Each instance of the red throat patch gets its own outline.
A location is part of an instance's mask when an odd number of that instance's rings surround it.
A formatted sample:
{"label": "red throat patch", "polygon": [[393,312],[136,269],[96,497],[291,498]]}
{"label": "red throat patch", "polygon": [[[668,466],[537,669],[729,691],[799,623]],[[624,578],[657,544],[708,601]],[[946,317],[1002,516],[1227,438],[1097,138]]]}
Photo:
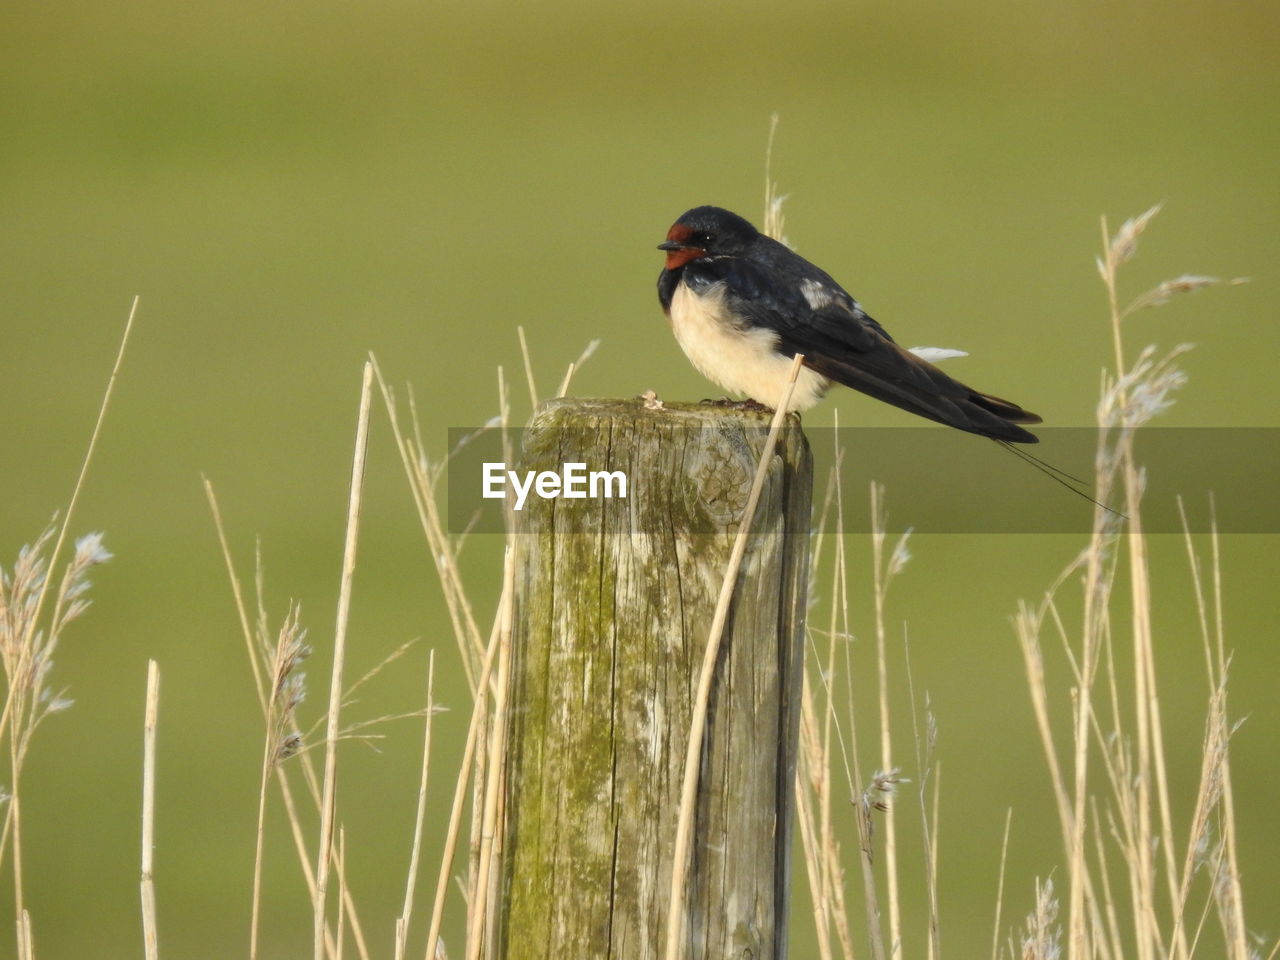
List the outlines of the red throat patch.
{"label": "red throat patch", "polygon": [[[676,270],[693,260],[706,255],[706,250],[695,246],[691,246],[686,248],[667,251],[666,264],[666,270]],[[695,231],[687,225],[676,223],[669,229],[666,239],[669,243],[682,244],[687,243],[694,235]]]}
{"label": "red throat patch", "polygon": [[668,251],[666,255],[665,268],[669,271],[679,269],[691,261],[706,255],[706,251],[699,248],[691,247]]}

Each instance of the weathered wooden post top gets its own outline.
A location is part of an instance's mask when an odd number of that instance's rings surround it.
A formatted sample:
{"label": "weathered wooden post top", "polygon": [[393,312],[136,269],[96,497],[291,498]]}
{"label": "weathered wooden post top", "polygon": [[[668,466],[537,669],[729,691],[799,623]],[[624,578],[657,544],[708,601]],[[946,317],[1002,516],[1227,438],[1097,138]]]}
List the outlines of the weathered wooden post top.
{"label": "weathered wooden post top", "polygon": [[[498,917],[492,954],[511,960],[662,957],[666,930],[675,833],[694,694],[717,599],[769,426],[770,414],[705,404],[651,409],[641,401],[561,400],[541,404],[525,436],[522,470],[555,471],[570,463],[626,477],[626,496],[531,499],[515,515],[515,604]],[[791,825],[807,581],[812,470],[808,445],[794,417],[784,426],[767,472],[717,660],[703,740],[681,940],[685,958],[780,958],[786,955]]]}

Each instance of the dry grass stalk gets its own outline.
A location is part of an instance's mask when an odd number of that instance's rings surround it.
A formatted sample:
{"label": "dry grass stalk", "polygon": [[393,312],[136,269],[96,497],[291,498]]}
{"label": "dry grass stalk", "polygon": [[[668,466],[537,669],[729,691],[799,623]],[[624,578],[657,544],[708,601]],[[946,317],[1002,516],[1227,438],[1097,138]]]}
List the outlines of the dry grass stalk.
{"label": "dry grass stalk", "polygon": [[370,356],[392,431],[429,550],[436,568],[465,675],[472,694],[476,693],[476,672],[486,650],[458,566],[459,544],[454,542],[446,532],[436,495],[438,484],[448,464],[448,456],[436,464],[431,464],[421,441],[416,408],[411,404],[411,421],[408,427],[402,426],[394,392],[383,376],[376,359]]}
{"label": "dry grass stalk", "polygon": [[[462,761],[459,765],[455,788],[434,897],[427,947],[428,960],[444,950],[440,934],[451,866],[459,839],[462,816],[466,806],[466,789],[472,778],[473,764],[488,703],[487,698],[478,695],[474,700]],[[505,589],[499,601],[500,614],[495,620],[479,676],[480,689],[487,688],[499,645],[502,611],[510,602],[510,595]],[[513,569],[509,550],[504,563],[504,584],[510,581]]]}
{"label": "dry grass stalk", "polygon": [[555,394],[557,398],[566,396],[574,374],[595,352],[601,341],[593,338],[587,345],[577,359],[569,364]]}
{"label": "dry grass stalk", "polygon": [[523,325],[517,325],[517,332],[529,394],[531,410],[536,407],[538,402],[538,392],[536,387],[531,358]]}
{"label": "dry grass stalk", "polygon": [[[916,769],[920,772],[919,805],[921,832],[926,852],[924,860],[924,885],[928,909],[928,957],[933,960],[941,956],[941,914],[938,879],[940,840],[941,761],[935,761],[937,741],[937,724],[926,692],[923,698],[923,731],[918,710],[913,708],[921,702],[915,690],[904,626],[904,649],[909,701],[913,705],[912,716]],[[893,551],[898,562],[890,561],[890,568],[895,574],[904,567],[909,557],[906,545],[908,534],[904,534]],[[927,794],[932,782],[932,795]]]}
{"label": "dry grass stalk", "polygon": [[[467,956],[479,956],[483,944],[491,941],[496,915],[498,871],[493,868],[502,848],[498,827],[502,820],[501,793],[506,728],[505,707],[509,674],[514,571],[512,545],[508,541],[504,557],[503,587],[489,640],[483,648],[483,659],[477,666],[472,713],[462,762],[459,769],[436,886],[427,944],[427,958],[446,956],[440,932],[450,871],[459,840],[468,784],[472,785],[472,814],[467,877],[464,888],[466,904]],[[499,414],[495,419],[502,432],[505,459],[510,462],[509,434],[510,406],[502,367],[498,368]],[[420,473],[415,496],[433,503],[435,490],[421,484],[425,476]],[[449,541],[442,527],[436,527],[432,536]],[[451,548],[446,556],[456,565],[456,553]],[[582,363],[594,348],[590,345],[578,361]],[[566,390],[573,365],[561,385]],[[427,515],[439,518],[438,509],[429,509]],[[497,679],[492,678],[497,665]]]}
{"label": "dry grass stalk", "polygon": [[[445,600],[473,702],[464,754],[456,781],[434,895],[425,956],[439,960],[448,956],[440,934],[452,865],[461,836],[463,817],[470,807],[471,823],[468,864],[462,888],[466,905],[467,955],[473,955],[491,940],[495,917],[497,861],[501,851],[501,784],[505,723],[499,722],[504,702],[509,641],[504,654],[502,637],[510,635],[511,564],[509,548],[504,562],[503,591],[487,643],[481,638],[458,564],[465,535],[453,536],[446,529],[436,494],[453,452],[433,463],[426,455],[411,392],[409,396],[410,422],[402,425],[394,393],[371,356],[371,361]],[[481,429],[500,428],[505,454],[510,461],[509,436],[510,406],[503,369],[499,366],[499,413]],[[567,369],[556,394],[565,395],[573,375],[590,357],[599,343],[593,340]],[[527,341],[522,329],[519,333],[526,382],[535,406],[537,393]],[[406,883],[406,905],[411,901],[420,832],[416,832]],[[407,905],[397,923],[397,951],[406,950],[409,914]],[[424,763],[420,789],[419,815],[421,819],[429,748],[424,741]],[[473,800],[466,802],[469,786]]]}
{"label": "dry grass stalk", "polygon": [[692,846],[692,826],[696,804],[698,774],[711,686],[732,595],[746,547],[755,512],[795,383],[804,359],[802,354],[795,354],[785,389],[773,417],[729,559],[711,625],[693,705],[683,776],[680,807],[672,860],[673,864],[667,915],[667,927],[664,954],[665,960],[680,960],[685,931],[685,891]]}
{"label": "dry grass stalk", "polygon": [[[832,604],[824,669],[818,671],[824,706],[818,707],[811,672],[806,669],[802,691],[801,738],[796,784],[797,816],[818,935],[818,949],[821,960],[833,957],[832,932],[845,960],[855,955],[844,895],[840,845],[833,826],[831,776],[839,746],[849,795],[855,802],[867,933],[874,960],[901,954],[902,927],[895,827],[891,812],[886,821],[884,856],[888,878],[889,940],[886,946],[876,881],[872,822],[873,810],[890,811],[885,799],[900,780],[892,755],[884,610],[889,582],[907,560],[904,536],[887,561],[883,555],[884,527],[880,487],[872,485],[872,512],[877,525],[873,534],[878,693],[880,725],[880,767],[868,782],[862,779],[854,720],[847,575],[843,535],[836,533]],[[781,196],[772,178],[772,148],[778,122],[776,113],[772,118],[766,155],[764,233],[786,244]],[[847,731],[841,730],[833,681],[838,649],[843,652],[844,701],[848,714]],[[840,495],[839,468],[842,451],[836,450],[836,463],[823,515],[835,500],[837,531],[843,530],[843,506]],[[936,904],[936,830],[927,854],[930,900]],[[813,547],[814,583],[824,538],[820,532]],[[929,941],[931,950],[938,947],[936,915]],[[922,809],[925,824],[930,815]]]}
{"label": "dry grass stalk", "polygon": [[1020,954],[1023,960],[1057,960],[1061,955],[1061,928],[1057,923],[1059,904],[1055,896],[1052,878],[1042,882],[1037,878],[1035,886],[1035,906],[1026,919]]}
{"label": "dry grass stalk", "polygon": [[[129,312],[113,366],[98,411],[82,463],[49,560],[49,567],[55,566],[62,552],[100,435],[128,345],[140,299],[135,295]],[[49,579],[41,582],[34,607],[24,619],[25,633],[13,638],[21,650],[31,650],[48,596]],[[4,738],[13,713],[11,700],[7,699],[0,719],[0,741]],[[49,631],[52,640],[60,620],[56,610]]]}
{"label": "dry grass stalk", "polygon": [[[884,553],[885,532],[887,525],[887,514],[883,502],[883,488],[873,483],[871,487],[873,586],[880,738],[880,770],[897,771],[892,745],[888,679],[888,661],[886,641],[885,608],[889,583],[896,570],[889,570]],[[884,815],[884,857],[889,916],[889,940],[891,956],[901,954],[902,930],[897,851],[897,838],[895,808],[889,804]],[[905,540],[904,536],[899,546],[905,554]]]}
{"label": "dry grass stalk", "polygon": [[[1175,362],[1181,347],[1160,358],[1148,347],[1126,368],[1120,325],[1133,308],[1158,305],[1174,294],[1202,288],[1209,278],[1177,278],[1138,298],[1128,311],[1117,309],[1116,270],[1136,254],[1138,238],[1157,212],[1155,207],[1108,238],[1104,221],[1104,254],[1098,263],[1109,301],[1116,374],[1106,379],[1098,413],[1101,437],[1095,478],[1100,500],[1123,498],[1130,528],[1121,542],[1113,518],[1098,510],[1089,547],[1058,580],[1035,609],[1024,605],[1017,620],[1034,710],[1059,807],[1069,879],[1067,957],[1190,958],[1204,941],[1204,921],[1211,907],[1217,910],[1226,955],[1236,960],[1251,956],[1244,930],[1230,791],[1225,655],[1220,622],[1207,611],[1220,609],[1220,596],[1209,599],[1188,537],[1210,692],[1200,778],[1189,828],[1180,839],[1174,817],[1155,667],[1150,567],[1140,511],[1146,479],[1133,454],[1135,431],[1172,404],[1172,394],[1184,379]],[[1052,738],[1051,702],[1042,653],[1042,633],[1052,628],[1074,672],[1072,774],[1065,773]],[[1083,571],[1084,615],[1079,637],[1074,639],[1058,614],[1056,593],[1072,572]],[[1131,611],[1126,625],[1112,615],[1120,556],[1115,547],[1123,546]],[[1125,635],[1132,644],[1132,687],[1127,691],[1120,685],[1115,652]],[[1099,812],[1092,758],[1096,755],[1104,777],[1103,811]],[[1192,887],[1201,874],[1208,888],[1203,904],[1193,904]],[[1220,588],[1214,537],[1214,590]],[[1112,850],[1119,851],[1121,869],[1114,872]],[[1217,823],[1222,836],[1215,841],[1210,826]],[[1105,843],[1108,831],[1116,846]]]}
{"label": "dry grass stalk", "polygon": [[396,920],[395,933],[395,960],[403,960],[406,954],[408,930],[411,920],[415,889],[418,876],[427,802],[432,737],[432,723],[435,712],[434,686],[435,668],[435,653],[433,649],[429,654],[428,667],[424,740],[410,860],[407,872],[405,896],[400,917]]}
{"label": "dry grass stalk", "polygon": [[[305,642],[306,630],[300,625],[300,607],[292,603],[277,636],[271,656],[271,687],[266,709],[265,732],[261,766],[256,829],[250,938],[250,958],[257,957],[261,896],[261,881],[264,858],[265,823],[268,788],[273,771],[279,763],[297,753],[301,744],[301,737],[296,731],[295,711],[305,697],[305,678],[298,668],[312,651]],[[265,645],[266,635],[265,611],[260,611],[259,635]]]}
{"label": "dry grass stalk", "polygon": [[[1099,506],[1089,544],[1054,582],[1038,605],[1022,604],[1014,621],[1023,651],[1033,712],[1048,765],[1067,862],[1066,900],[1060,901],[1052,881],[1037,882],[1035,904],[1022,933],[1006,941],[1009,957],[1186,960],[1208,950],[1222,950],[1232,960],[1254,957],[1246,932],[1229,773],[1230,724],[1226,704],[1227,655],[1223,638],[1217,537],[1211,537],[1211,574],[1203,573],[1189,533],[1187,543],[1201,625],[1209,693],[1200,779],[1189,824],[1180,829],[1174,814],[1156,675],[1150,567],[1140,513],[1145,479],[1132,447],[1137,429],[1167,408],[1185,378],[1177,366],[1183,345],[1161,356],[1149,347],[1127,364],[1120,324],[1133,313],[1219,281],[1188,274],[1158,285],[1120,310],[1115,282],[1117,269],[1136,255],[1139,238],[1159,210],[1154,208],[1107,237],[1099,264],[1110,307],[1115,373],[1105,377],[1098,412],[1101,440],[1096,459],[1095,491],[1101,503],[1122,503],[1131,528],[1121,540],[1121,514]],[[831,772],[838,763],[829,731],[838,730],[831,693],[836,662],[833,646],[809,659],[826,667],[806,675],[797,784],[798,816],[822,960],[833,957],[840,900],[838,873],[826,867],[839,842],[825,830],[823,812],[831,798]],[[874,499],[872,544],[880,713],[880,767],[856,802],[871,956],[899,955],[903,949],[894,918],[902,888],[893,882],[892,825],[884,831],[890,943],[882,941],[869,829],[877,793],[897,779],[890,752],[884,627],[886,584],[895,563],[884,559],[882,510]],[[932,719],[927,717],[924,734],[916,730],[929,917],[929,956],[940,956],[937,819],[939,788],[931,761]],[[1061,757],[1054,732],[1058,695],[1050,686],[1042,647],[1046,635],[1060,643],[1070,669],[1071,745]],[[1078,577],[1084,585],[1079,635],[1068,628],[1059,608],[1059,590]],[[849,628],[837,629],[836,609],[846,605],[843,550],[837,548],[829,642],[845,641]],[[1010,818],[1006,821],[991,951],[999,958]],[[850,711],[844,766],[860,784],[856,731]],[[1119,641],[1132,639],[1132,675],[1126,689],[1117,657]],[[1121,584],[1128,585],[1128,614],[1120,620],[1114,595]],[[1210,945],[1208,929],[1216,918],[1222,945]],[[815,540],[815,571],[821,555],[822,535]],[[931,800],[926,799],[925,781],[935,776]],[[828,691],[825,705],[816,703],[819,689]]]}
{"label": "dry grass stalk", "polygon": [[[883,489],[874,484],[871,493],[874,631],[876,635],[877,708],[879,721],[879,766],[868,779],[862,775],[854,714],[852,636],[849,622],[847,562],[842,535],[835,536],[831,607],[825,654],[814,648],[810,662],[826,661],[821,670],[806,672],[801,724],[801,755],[796,782],[803,852],[818,926],[819,956],[832,956],[832,931],[844,958],[854,955],[843,888],[840,845],[831,818],[831,770],[842,765],[847,792],[855,811],[867,939],[873,958],[902,956],[901,883],[889,883],[883,898],[878,888],[877,864],[883,865],[887,875],[897,879],[897,851],[887,829],[882,844],[875,843],[874,817],[892,810],[890,799],[903,779],[891,751],[892,731],[888,691],[887,597],[890,585],[909,560],[906,534],[886,551],[887,517],[883,507]],[[936,883],[939,850],[937,829],[940,781],[934,775],[932,797],[927,788],[934,768],[932,754],[935,737],[933,717],[926,713],[923,725],[914,714],[917,764],[921,767],[920,814],[925,845],[924,876],[930,919],[927,943],[930,955],[940,954],[940,924]],[[837,531],[843,528],[843,508],[838,490],[841,456],[838,450],[832,478]],[[814,568],[818,568],[825,534],[819,534],[814,543]],[[882,903],[889,911],[888,937],[882,925]],[[841,697],[835,695],[837,672],[844,673]],[[819,708],[814,692],[819,686],[826,694]],[[843,725],[839,719],[841,700],[848,715]],[[828,504],[818,528],[827,526]],[[843,653],[838,671],[837,648]]]}
{"label": "dry grass stalk", "polygon": [[158,960],[158,929],[153,866],[154,845],[156,742],[159,690],[159,670],[156,660],[149,660],[144,717],[144,747],[141,852],[141,873],[140,890],[145,960]]}
{"label": "dry grass stalk", "polygon": [[[814,909],[820,957],[827,960],[833,956],[832,934],[845,960],[854,954],[845,900],[841,845],[835,833],[832,815],[832,775],[836,765],[836,747],[843,762],[847,797],[852,801],[861,775],[858,765],[856,742],[850,750],[838,716],[833,680],[836,672],[837,647],[844,648],[846,667],[849,663],[849,617],[847,595],[845,542],[843,536],[844,514],[840,473],[843,455],[837,439],[832,470],[812,549],[812,583],[817,583],[831,510],[835,510],[834,529],[833,596],[840,600],[830,607],[825,656],[811,640],[816,631],[811,630],[809,664],[825,663],[815,671],[807,667],[803,678],[800,747],[795,790],[803,853]],[[869,918],[878,918],[878,904],[873,887],[864,901]],[[823,707],[818,708],[816,688],[823,692]],[[852,722],[851,687],[846,690]],[[848,738],[856,736],[851,725]],[[868,928],[878,930],[878,922]]]}
{"label": "dry grass stalk", "polygon": [[[435,493],[452,454],[432,464],[424,454],[416,410],[410,397],[411,425],[407,430],[399,424],[396,398],[373,360],[374,369],[403,464],[440,581],[470,689],[475,698],[462,763],[457,780],[435,892],[428,936],[428,956],[444,956],[444,944],[439,935],[443,922],[444,898],[466,808],[467,786],[471,786],[471,834],[466,881],[463,885],[467,907],[467,953],[470,957],[492,938],[497,892],[497,864],[502,839],[496,830],[502,818],[502,771],[506,723],[502,722],[509,650],[502,638],[509,635],[509,570],[504,567],[504,588],[488,645],[481,640],[457,563],[463,538],[453,538],[445,529]],[[499,414],[482,429],[501,428],[504,451],[511,458],[507,429],[511,416],[503,370],[499,366]],[[522,329],[518,331],[531,403],[539,402],[527,340]],[[558,388],[559,397],[567,392],[573,373],[589,358],[599,344],[594,339],[568,368]],[[408,906],[397,924],[397,951],[406,949]],[[410,876],[406,880],[406,906],[417,867],[415,856],[411,855]],[[421,836],[415,836],[415,851]]]}
{"label": "dry grass stalk", "polygon": [[[292,606],[279,635],[272,641],[263,602],[263,567],[260,554],[257,558],[255,581],[257,585],[258,607],[256,625],[251,623],[241,583],[232,555],[223,519],[212,482],[202,479],[231,588],[267,733],[263,752],[264,758],[278,754],[282,760],[299,746],[291,740],[287,744],[271,733],[285,729],[279,703],[273,705],[266,678],[272,677],[272,690],[281,687],[281,663],[291,663],[296,667],[305,657],[302,649],[287,657],[284,651],[303,640]],[[285,767],[277,763],[269,768],[279,788],[296,854],[309,897],[315,899],[315,883],[311,855],[306,845],[301,812],[294,797],[290,778]],[[251,906],[250,959],[256,956],[261,870],[264,856],[261,842],[255,842],[254,893]],[[289,692],[283,700],[299,702],[305,691],[301,678],[288,680]],[[315,779],[309,754],[300,758],[309,780]],[[258,823],[263,823],[265,796],[260,786]]]}
{"label": "dry grass stalk", "polygon": [[996,895],[995,916],[993,926],[991,960],[998,960],[1000,953],[1000,942],[1002,923],[1002,913],[1004,902],[1004,893],[1007,870],[1007,861],[1013,811],[1010,807],[1006,813],[1005,824],[1002,837],[999,878]]}
{"label": "dry grass stalk", "polygon": [[372,363],[364,365],[357,427],[337,616],[329,701],[319,846],[317,852],[316,885],[313,913],[313,960],[325,960],[325,908],[336,815],[336,767],[347,631],[357,549],[373,379]]}
{"label": "dry grass stalk", "polygon": [[785,224],[782,208],[787,196],[778,194],[777,185],[772,176],[772,152],[780,116],[775,112],[771,117],[765,157],[765,182],[764,213],[762,233],[782,243],[787,244],[784,231]]}
{"label": "dry grass stalk", "polygon": [[[835,719],[832,710],[824,710],[820,724],[813,674],[808,665],[817,662],[821,654],[813,640],[818,631],[810,630],[807,639],[806,668],[803,675],[799,744],[794,791],[798,825],[814,917],[819,960],[832,960],[834,954],[832,941],[833,925],[845,959],[851,955],[843,897],[844,878],[839,841],[828,832],[832,823],[829,813],[831,796],[830,731]],[[842,452],[837,441],[835,452],[835,465],[829,473],[826,491],[816,524],[811,553],[812,582],[817,582],[831,511],[836,510],[836,530],[840,531],[843,516],[839,474]],[[828,704],[832,702],[830,679],[837,637],[836,607],[833,603],[828,631],[827,670],[817,674]],[[843,538],[837,533],[834,546],[838,556],[835,577],[843,573]]]}
{"label": "dry grass stalk", "polygon": [[[322,810],[324,786],[305,744],[306,737],[298,730],[294,714],[306,691],[298,668],[309,653],[300,619],[300,611],[292,604],[279,632],[271,631],[263,601],[263,568],[260,556],[255,570],[258,600],[256,620],[251,623],[212,484],[205,480],[205,488],[231,586],[265,722],[263,771],[259,799],[259,833],[264,814],[267,779],[274,778],[279,787],[291,835],[308,894],[314,906],[319,891],[312,852],[307,847],[303,821],[305,815],[296,801],[285,761],[297,757],[311,803],[318,812]],[[371,956],[352,891],[340,871],[339,892],[345,935],[348,931],[359,956],[364,960]],[[251,956],[256,954],[263,847],[260,835],[257,841],[254,868],[255,878],[251,925]],[[404,652],[404,644],[352,685],[340,696],[339,705],[345,705],[357,689]],[[343,948],[332,926],[326,925],[323,935],[325,956],[333,958]],[[383,717],[351,725],[338,731],[335,740],[349,739],[368,726],[397,717]],[[415,711],[407,716],[421,716],[425,711]]]}
{"label": "dry grass stalk", "polygon": [[20,916],[17,929],[18,937],[18,960],[34,960],[35,955],[34,938],[30,913],[24,909]]}
{"label": "dry grass stalk", "polygon": [[[334,861],[339,882],[340,890],[345,890],[346,871],[345,873],[346,855],[345,827],[338,827],[338,839]],[[345,905],[347,898],[340,895],[338,899],[338,914],[336,922],[336,933],[335,938],[337,946],[334,960],[342,960],[346,917]]]}
{"label": "dry grass stalk", "polygon": [[35,731],[43,719],[70,706],[71,702],[47,686],[53,657],[64,627],[83,613],[89,602],[83,595],[89,586],[88,569],[112,557],[102,546],[102,535],[96,533],[80,538],[61,579],[47,619],[45,615],[54,579],[49,576],[61,557],[123,363],[140,300],[134,296],[114,362],[72,493],[55,537],[52,523],[33,546],[23,547],[11,577],[0,572],[0,655],[6,675],[5,700],[0,716],[0,745],[7,742],[10,778],[3,827],[0,831],[0,863],[7,853],[11,854],[16,924],[16,955],[23,960],[35,957],[31,918],[25,905],[20,787],[24,763]]}
{"label": "dry grass stalk", "polygon": [[[509,561],[504,564],[504,581],[498,619],[498,677],[492,717],[489,725],[491,729],[480,831],[479,858],[472,896],[467,952],[468,960],[479,960],[483,943],[488,939],[485,935],[486,922],[495,918],[496,900],[490,887],[490,875],[496,875],[494,860],[499,844],[495,842],[500,822],[500,789],[503,777],[507,725],[506,708],[510,669],[514,587],[514,564]],[[507,557],[511,556],[511,544],[507,545]]]}
{"label": "dry grass stalk", "polygon": [[807,673],[803,680],[800,747],[795,790],[797,818],[813,911],[819,960],[833,960],[831,938],[831,898],[818,895],[823,887],[822,875],[823,863],[812,810],[808,801],[808,790],[820,797],[827,784],[826,769],[813,762],[813,758],[821,755],[814,732],[815,722],[812,709],[813,695]]}
{"label": "dry grass stalk", "polygon": [[[32,544],[22,547],[11,572],[0,571],[0,660],[6,675],[5,724],[0,733],[7,734],[10,774],[5,821],[0,836],[0,861],[12,845],[17,916],[22,916],[21,822],[19,812],[19,787],[22,772],[36,729],[50,716],[70,708],[72,701],[50,686],[50,675],[63,630],[87,611],[90,569],[113,558],[102,544],[102,533],[92,533],[79,538],[60,579],[52,576],[54,527],[50,524]],[[41,618],[41,598],[56,579],[58,586],[48,618]]]}

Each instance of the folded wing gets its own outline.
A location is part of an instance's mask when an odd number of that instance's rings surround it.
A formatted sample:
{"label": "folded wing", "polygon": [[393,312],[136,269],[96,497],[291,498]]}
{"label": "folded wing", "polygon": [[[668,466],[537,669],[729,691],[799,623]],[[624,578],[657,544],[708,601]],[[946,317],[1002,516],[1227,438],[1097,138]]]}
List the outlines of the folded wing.
{"label": "folded wing", "polygon": [[781,284],[775,271],[772,284],[751,261],[737,257],[694,262],[699,281],[710,283],[724,280],[734,302],[731,309],[778,332],[780,350],[789,355],[804,353],[806,366],[835,381],[930,420],[998,440],[1027,443],[1037,442],[1035,435],[1016,425],[1041,423],[1040,417],[1009,401],[973,389],[947,375],[931,363],[903,348],[842,288],[826,274],[801,259]]}

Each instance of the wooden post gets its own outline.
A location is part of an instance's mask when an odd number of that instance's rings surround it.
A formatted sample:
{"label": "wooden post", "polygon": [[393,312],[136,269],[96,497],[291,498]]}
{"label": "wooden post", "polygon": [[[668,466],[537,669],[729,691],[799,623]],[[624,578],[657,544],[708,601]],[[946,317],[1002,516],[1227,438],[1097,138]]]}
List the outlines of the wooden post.
{"label": "wooden post", "polygon": [[[673,846],[692,704],[720,583],[766,436],[770,414],[704,405],[651,410],[639,402],[560,400],[541,405],[528,433],[522,470],[560,470],[563,463],[585,463],[588,471],[623,471],[628,479],[627,499],[540,500],[532,497],[515,517],[515,611],[500,891],[494,956],[507,960],[650,960],[660,955],[664,942]],[[794,419],[779,437],[736,588],[710,702],[687,894],[686,958],[785,958],[795,769],[808,569],[812,463],[803,433]]]}

